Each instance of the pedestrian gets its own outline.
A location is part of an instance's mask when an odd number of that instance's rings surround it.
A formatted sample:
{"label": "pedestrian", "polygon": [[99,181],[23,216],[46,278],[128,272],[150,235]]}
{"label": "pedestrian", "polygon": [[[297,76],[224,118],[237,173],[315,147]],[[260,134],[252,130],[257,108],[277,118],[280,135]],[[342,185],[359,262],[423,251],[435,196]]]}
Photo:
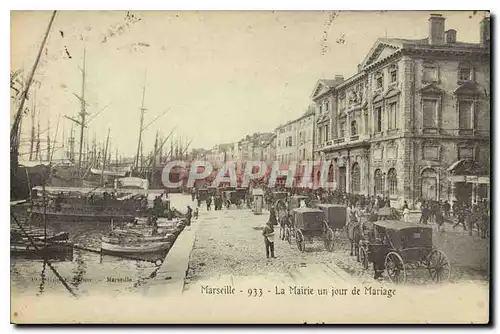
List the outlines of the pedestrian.
{"label": "pedestrian", "polygon": [[194,217],[192,218],[197,220],[199,216],[199,209],[197,208],[195,208],[193,216]]}
{"label": "pedestrian", "polygon": [[443,205],[443,207],[444,213],[446,217],[450,217],[450,211],[451,207],[448,201],[446,200]]}
{"label": "pedestrian", "polygon": [[274,226],[278,224],[277,220],[276,213],[274,206],[271,206],[270,211],[270,213],[269,222]]}
{"label": "pedestrian", "polygon": [[409,208],[407,201],[404,201],[403,208],[402,206],[403,213],[405,209]]}
{"label": "pedestrian", "polygon": [[211,206],[212,198],[213,197],[209,196],[206,201],[207,211],[210,211],[211,210]]}
{"label": "pedestrian", "polygon": [[271,221],[268,221],[265,226],[263,232],[264,239],[266,252],[266,256],[267,258],[272,257],[270,258],[275,258],[274,249],[274,237],[275,235],[273,226]]}
{"label": "pedestrian", "polygon": [[196,195],[196,189],[197,188],[193,187],[191,193],[192,202],[194,202]]}
{"label": "pedestrian", "polygon": [[455,206],[454,210],[454,214],[457,218],[457,222],[453,225],[453,229],[455,229],[458,225],[462,225],[465,232],[467,229],[465,222],[465,218],[466,214],[464,208],[462,207]]}
{"label": "pedestrian", "polygon": [[152,236],[154,236],[158,235],[158,224],[157,217],[154,216],[152,220]]}
{"label": "pedestrian", "polygon": [[405,208],[404,206],[403,213],[404,221],[407,222],[411,221],[409,220],[409,216],[410,212],[408,207],[407,204]]}
{"label": "pedestrian", "polygon": [[190,226],[191,224],[192,214],[193,210],[192,209],[188,204],[187,208],[187,212],[186,216],[187,222],[187,226]]}
{"label": "pedestrian", "polygon": [[429,211],[428,206],[426,202],[422,202],[421,209],[421,216],[419,222],[419,224],[422,224],[427,225],[429,217]]}

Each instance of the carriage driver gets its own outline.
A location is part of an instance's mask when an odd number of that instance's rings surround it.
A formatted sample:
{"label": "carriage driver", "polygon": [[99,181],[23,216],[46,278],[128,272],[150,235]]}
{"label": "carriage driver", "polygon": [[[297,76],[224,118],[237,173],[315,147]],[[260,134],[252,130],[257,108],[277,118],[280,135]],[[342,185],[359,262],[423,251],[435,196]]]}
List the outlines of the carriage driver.
{"label": "carriage driver", "polygon": [[[373,252],[373,263],[374,275],[374,279],[378,279],[381,278],[383,273],[385,269],[385,257],[383,253],[384,252]],[[379,235],[378,232],[375,236],[375,244],[379,245],[383,245],[385,241],[385,236],[383,235]]]}

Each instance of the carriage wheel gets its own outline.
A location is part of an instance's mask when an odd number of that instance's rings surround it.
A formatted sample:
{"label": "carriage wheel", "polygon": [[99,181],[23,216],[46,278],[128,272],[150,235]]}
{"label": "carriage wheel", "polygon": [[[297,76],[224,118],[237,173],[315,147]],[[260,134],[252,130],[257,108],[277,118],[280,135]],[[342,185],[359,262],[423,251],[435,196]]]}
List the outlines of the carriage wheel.
{"label": "carriage wheel", "polygon": [[304,252],[305,250],[305,240],[303,235],[301,231],[299,230],[297,230],[296,233],[296,240],[299,251]]}
{"label": "carriage wheel", "polygon": [[328,227],[325,231],[324,234],[324,242],[325,248],[327,251],[332,252],[334,248],[334,234],[332,229]]}
{"label": "carriage wheel", "polygon": [[434,282],[439,283],[445,281],[449,281],[451,273],[449,260],[443,252],[438,250],[433,250],[429,255],[427,265],[430,277]]}
{"label": "carriage wheel", "polygon": [[292,242],[292,232],[290,227],[289,226],[285,226],[285,238],[288,242],[290,245]]}
{"label": "carriage wheel", "polygon": [[366,247],[360,247],[359,252],[360,261],[364,270],[368,270],[369,264],[367,250],[364,248]]}
{"label": "carriage wheel", "polygon": [[402,258],[398,253],[394,252],[389,252],[386,257],[385,262],[385,266],[386,270],[391,282],[396,283],[405,283],[407,278],[404,262]]}

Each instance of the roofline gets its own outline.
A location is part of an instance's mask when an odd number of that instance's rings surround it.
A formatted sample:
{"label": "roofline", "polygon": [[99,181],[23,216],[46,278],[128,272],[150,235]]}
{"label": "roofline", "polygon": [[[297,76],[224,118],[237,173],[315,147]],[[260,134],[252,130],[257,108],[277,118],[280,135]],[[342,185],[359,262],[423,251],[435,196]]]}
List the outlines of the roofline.
{"label": "roofline", "polygon": [[315,113],[312,111],[307,113],[306,113],[297,118],[291,120],[287,122],[280,126],[276,127],[275,131],[277,131],[282,128],[294,123],[301,120],[301,119],[306,118],[310,116],[314,116]]}
{"label": "roofline", "polygon": [[[399,48],[394,53],[378,61],[365,66],[362,70],[349,77],[339,84],[328,91],[313,98],[312,97],[313,102],[317,100],[327,93],[331,92],[331,90],[339,90],[346,87],[354,81],[362,78],[369,73],[366,73],[378,65],[382,64],[386,61],[397,56],[410,55],[420,52],[440,52],[438,53],[455,52],[476,53],[479,55],[487,55],[491,53],[490,48],[481,46],[481,43],[468,43],[467,45],[455,44],[450,45],[446,44],[442,45],[434,45],[420,44],[402,41],[402,46],[398,46],[394,44],[387,42],[380,38],[378,38],[368,53],[372,51],[377,43],[377,42]],[[465,42],[457,42],[460,43],[467,43]]]}

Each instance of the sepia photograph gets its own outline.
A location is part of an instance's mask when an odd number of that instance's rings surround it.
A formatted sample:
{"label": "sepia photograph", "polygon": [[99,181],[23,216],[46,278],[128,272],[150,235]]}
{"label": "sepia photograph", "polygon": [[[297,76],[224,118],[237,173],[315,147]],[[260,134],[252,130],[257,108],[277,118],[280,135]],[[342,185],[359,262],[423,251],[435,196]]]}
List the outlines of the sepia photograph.
{"label": "sepia photograph", "polygon": [[368,11],[354,10],[264,11],[16,10],[10,13],[10,320],[14,324],[488,324],[490,320],[491,122],[491,27],[489,11]]}

